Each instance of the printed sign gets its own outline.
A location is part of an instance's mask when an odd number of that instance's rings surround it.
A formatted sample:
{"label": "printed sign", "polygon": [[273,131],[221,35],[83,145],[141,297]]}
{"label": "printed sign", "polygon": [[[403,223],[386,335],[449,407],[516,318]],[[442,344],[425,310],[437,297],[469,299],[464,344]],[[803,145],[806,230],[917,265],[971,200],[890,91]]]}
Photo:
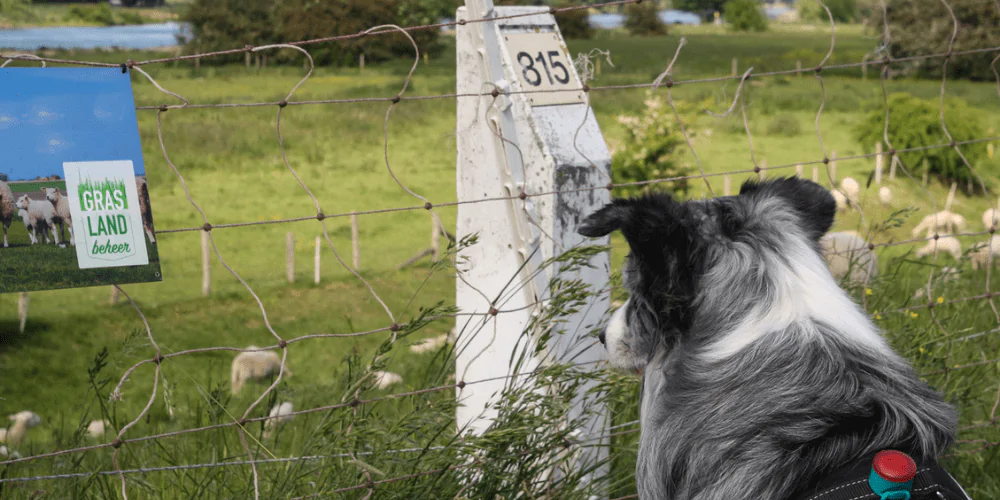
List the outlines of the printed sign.
{"label": "printed sign", "polygon": [[585,103],[585,99],[573,65],[572,59],[557,33],[508,33],[503,36],[523,90],[528,91],[525,95],[533,106]]}
{"label": "printed sign", "polygon": [[0,293],[157,281],[162,280],[139,136],[130,75],[117,68],[4,68],[0,70],[0,141],[5,147],[5,161],[0,163],[0,223],[5,234],[0,254]]}

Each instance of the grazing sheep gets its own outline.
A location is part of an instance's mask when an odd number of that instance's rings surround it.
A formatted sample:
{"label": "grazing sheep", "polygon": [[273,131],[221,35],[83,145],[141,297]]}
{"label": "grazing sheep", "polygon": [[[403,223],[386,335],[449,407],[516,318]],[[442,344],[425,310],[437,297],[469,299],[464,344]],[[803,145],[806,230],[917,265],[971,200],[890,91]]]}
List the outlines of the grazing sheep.
{"label": "grazing sheep", "polygon": [[446,344],[455,342],[456,336],[456,331],[454,328],[447,334],[442,334],[436,337],[424,340],[417,344],[411,345],[410,350],[415,353],[422,353],[436,351]]}
{"label": "grazing sheep", "polygon": [[892,199],[892,194],[890,190],[887,186],[882,186],[879,190],[879,194],[878,192],[880,202],[885,206],[891,205]]}
{"label": "grazing sheep", "polygon": [[153,225],[153,221],[151,213],[150,202],[147,184],[145,178],[137,177],[136,180],[138,197],[141,217],[146,234],[149,240],[150,244],[155,244],[155,238]]}
{"label": "grazing sheep", "polygon": [[53,221],[58,225],[60,236],[63,236],[63,228],[68,227],[70,237],[69,242],[70,246],[75,246],[75,241],[72,224],[69,199],[61,194],[56,188],[41,188],[42,192],[45,193],[46,199],[54,206],[55,214]]}
{"label": "grazing sheep", "polygon": [[34,227],[40,227],[42,220],[52,234],[56,244],[59,245],[59,236],[56,230],[54,219],[56,217],[54,206],[49,202],[30,199],[27,195],[23,195],[17,200],[16,205],[18,209],[25,210]]}
{"label": "grazing sheep", "polygon": [[265,425],[265,430],[263,434],[263,438],[269,438],[277,428],[291,420],[293,416],[290,414],[294,411],[292,402],[285,402],[274,406],[269,413],[269,417],[273,417],[266,420]]}
{"label": "grazing sheep", "polygon": [[848,210],[848,204],[847,199],[844,194],[838,189],[833,189],[831,193],[836,203],[836,210],[842,212]]}
{"label": "grazing sheep", "polygon": [[394,384],[401,383],[403,379],[400,375],[394,373],[381,371],[375,371],[373,373],[376,385],[379,389],[384,389],[389,387]]}
{"label": "grazing sheep", "polygon": [[2,443],[6,442],[7,430],[6,428],[0,428],[0,443]]}
{"label": "grazing sheep", "polygon": [[986,229],[989,229],[1000,225],[1000,211],[991,207],[984,212],[982,217],[982,221]]}
{"label": "grazing sheep", "polygon": [[[251,352],[241,352],[232,360],[231,381],[233,394],[238,394],[247,380],[260,381],[272,378],[277,375],[281,366],[281,358],[277,353],[270,351],[255,351]],[[285,376],[292,376],[286,365],[282,373]],[[259,349],[255,346],[248,346],[247,349]]]}
{"label": "grazing sheep", "polygon": [[872,250],[868,248],[868,243],[854,231],[829,233],[823,236],[821,243],[825,259],[832,274],[838,281],[846,277],[851,284],[862,284],[867,283],[877,276],[878,271],[876,255]]}
{"label": "grazing sheep", "polygon": [[965,226],[965,220],[963,216],[944,210],[927,216],[913,229],[911,233],[913,237],[917,237],[921,232],[926,231],[927,238],[936,234],[955,234],[961,232]]}
{"label": "grazing sheep", "polygon": [[939,236],[938,240],[931,240],[923,247],[917,250],[916,255],[919,258],[929,255],[936,255],[940,252],[946,252],[952,255],[955,260],[959,260],[962,255],[961,245],[958,239],[953,236]]}
{"label": "grazing sheep", "polygon": [[990,260],[992,254],[992,261],[995,267],[1000,261],[1000,235],[993,235],[988,242],[980,242],[973,245],[971,249],[972,252],[971,257],[973,269],[985,269]]}
{"label": "grazing sheep", "polygon": [[12,191],[5,182],[0,181],[0,223],[3,227],[4,240],[3,244],[4,248],[8,248],[8,238],[7,233],[16,212],[15,206],[15,202]]}
{"label": "grazing sheep", "polygon": [[31,245],[39,243],[39,236],[43,238],[45,243],[48,243],[52,241],[48,232],[48,227],[45,221],[41,217],[32,218],[28,211],[24,209],[18,208],[18,215],[26,227]]}
{"label": "grazing sheep", "polygon": [[94,420],[89,423],[87,430],[88,436],[95,439],[100,439],[111,425],[107,419],[103,419],[101,420]]}
{"label": "grazing sheep", "polygon": [[849,206],[856,207],[859,205],[860,195],[860,187],[857,181],[850,177],[845,177],[840,184],[840,189],[846,197],[847,201],[849,202]]}
{"label": "grazing sheep", "polygon": [[17,449],[23,441],[29,428],[35,427],[41,423],[40,417],[36,414],[30,411],[23,411],[16,414],[10,415],[8,419],[14,423],[7,429],[5,442],[9,445],[10,449]]}

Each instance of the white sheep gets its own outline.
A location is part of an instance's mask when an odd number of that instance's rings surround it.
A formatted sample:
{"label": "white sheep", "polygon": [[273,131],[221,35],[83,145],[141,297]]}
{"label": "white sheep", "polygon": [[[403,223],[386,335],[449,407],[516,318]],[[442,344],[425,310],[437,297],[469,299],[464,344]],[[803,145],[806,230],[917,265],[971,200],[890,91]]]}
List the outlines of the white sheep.
{"label": "white sheep", "polygon": [[54,206],[49,202],[30,199],[27,195],[23,195],[17,201],[16,205],[18,209],[25,210],[30,220],[33,221],[33,226],[38,227],[43,220],[45,224],[51,232],[55,241],[55,244],[59,244],[59,236],[54,225],[55,211]]}
{"label": "white sheep", "polygon": [[859,205],[860,193],[860,185],[856,180],[850,177],[844,177],[840,183],[840,189],[846,197],[847,201],[849,202],[849,206],[856,207]]}
{"label": "white sheep", "polygon": [[88,436],[92,438],[97,439],[101,438],[106,432],[108,428],[110,428],[111,424],[106,418],[101,420],[94,420],[89,423],[87,430]]}
{"label": "white sheep", "polygon": [[376,385],[379,389],[384,389],[389,387],[394,384],[401,383],[403,379],[400,375],[391,372],[379,371],[373,372]]}
{"label": "white sheep", "polygon": [[984,212],[982,217],[982,221],[986,229],[994,228],[1000,224],[1000,211],[993,208],[989,208]]}
{"label": "white sheep", "polygon": [[9,420],[13,422],[6,432],[5,441],[12,450],[18,448],[25,438],[28,429],[38,426],[41,422],[41,418],[36,414],[30,411],[22,411],[16,414],[9,415]]}
{"label": "white sheep", "polygon": [[69,245],[75,246],[75,241],[72,224],[69,199],[61,194],[57,188],[41,188],[47,200],[53,205],[55,212],[53,220],[58,226],[60,236],[63,236],[63,228],[68,226],[69,236]]}
{"label": "white sheep", "polygon": [[291,420],[293,416],[290,414],[294,411],[292,402],[284,402],[274,406],[269,413],[270,418],[265,421],[265,429],[263,434],[263,438],[269,438],[277,428]]}
{"label": "white sheep", "polygon": [[992,261],[995,267],[1000,261],[1000,235],[993,235],[988,242],[980,242],[971,246],[971,255],[972,265],[974,269],[985,269],[990,260],[992,254]]}
{"label": "white sheep", "polygon": [[4,240],[3,244],[4,248],[8,248],[8,230],[16,213],[15,202],[12,191],[5,182],[0,181],[0,222],[3,228]]}
{"label": "white sheep", "polygon": [[6,442],[7,430],[6,428],[0,428],[0,443],[4,443]]}
{"label": "white sheep", "polygon": [[[262,381],[276,376],[281,368],[281,357],[273,351],[254,351],[252,352],[242,352],[235,356],[232,362],[231,375],[232,393],[238,395],[246,381]],[[283,376],[292,376],[291,372],[286,366],[282,372]],[[259,349],[255,346],[248,346],[247,349]]]}
{"label": "white sheep", "polygon": [[839,189],[835,189],[830,192],[835,200],[836,206],[837,211],[842,212],[848,210],[848,204],[847,199],[843,193]]}
{"label": "white sheep", "polygon": [[453,328],[449,333],[440,335],[432,338],[423,340],[415,344],[410,347],[411,352],[418,353],[422,353],[436,351],[446,344],[455,342],[456,338],[456,330]]}
{"label": "white sheep", "polygon": [[926,231],[927,238],[936,234],[956,234],[962,231],[965,226],[965,221],[964,216],[945,210],[924,217],[921,221],[911,232],[913,237],[917,237],[921,232]]}
{"label": "white sheep", "polygon": [[962,249],[958,238],[951,236],[939,236],[938,240],[931,240],[923,247],[917,250],[916,255],[919,258],[929,255],[936,255],[940,252],[950,253],[955,260],[959,260],[962,255]]}
{"label": "white sheep", "polygon": [[52,241],[48,232],[48,226],[44,220],[40,217],[32,217],[27,210],[18,208],[18,214],[26,228],[29,236],[30,244],[34,245],[40,242],[40,236],[46,244]]}
{"label": "white sheep", "polygon": [[878,193],[880,202],[885,206],[890,206],[892,201],[892,194],[890,189],[886,186],[881,186]]}
{"label": "white sheep", "polygon": [[145,231],[150,244],[155,244],[155,238],[147,184],[145,178],[141,177],[137,177],[136,179],[140,213]]}
{"label": "white sheep", "polygon": [[831,273],[838,281],[846,277],[851,284],[860,284],[867,283],[877,276],[878,270],[876,254],[868,247],[868,243],[855,232],[851,231],[827,233],[821,240],[821,247]]}

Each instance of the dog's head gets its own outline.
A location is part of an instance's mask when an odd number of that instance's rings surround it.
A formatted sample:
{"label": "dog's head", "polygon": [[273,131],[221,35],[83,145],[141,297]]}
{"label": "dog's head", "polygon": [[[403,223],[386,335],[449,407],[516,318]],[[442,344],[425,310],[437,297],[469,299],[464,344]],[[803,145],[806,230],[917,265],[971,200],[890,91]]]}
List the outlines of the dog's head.
{"label": "dog's head", "polygon": [[[708,306],[720,322],[729,314],[724,298],[726,291],[748,286],[744,280],[765,280],[771,267],[796,252],[819,255],[819,240],[832,225],[836,210],[835,201],[829,191],[815,183],[797,178],[778,178],[765,181],[747,181],[738,195],[679,203],[665,193],[629,199],[617,199],[588,217],[578,230],[581,235],[592,237],[604,236],[616,230],[620,231],[631,248],[622,269],[624,285],[630,294],[630,299],[614,313],[601,339],[607,347],[611,364],[622,369],[641,371],[652,357],[684,340],[696,322],[707,321],[697,313]],[[820,260],[809,258],[810,265],[823,265]]]}

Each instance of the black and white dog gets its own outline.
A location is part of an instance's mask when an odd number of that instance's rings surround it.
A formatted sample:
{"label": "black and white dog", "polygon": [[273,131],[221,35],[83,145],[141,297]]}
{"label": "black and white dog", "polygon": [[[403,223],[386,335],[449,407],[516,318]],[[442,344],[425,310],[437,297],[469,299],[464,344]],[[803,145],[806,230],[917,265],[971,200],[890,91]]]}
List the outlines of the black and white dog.
{"label": "black and white dog", "polygon": [[738,195],[679,203],[666,194],[616,200],[588,217],[578,231],[586,237],[600,237],[619,229],[631,247],[622,272],[630,299],[614,313],[602,337],[613,366],[644,373],[640,407],[641,430],[636,473],[637,488],[641,499],[688,500],[878,500],[866,482],[876,452],[893,448],[913,457],[920,471],[912,484],[912,499],[959,500],[969,497],[935,459],[955,440],[958,412],[919,379],[910,365],[892,349],[868,317],[835,282],[820,253],[819,240],[834,222],[836,204],[830,192],[815,183],[795,178],[745,182]]}

